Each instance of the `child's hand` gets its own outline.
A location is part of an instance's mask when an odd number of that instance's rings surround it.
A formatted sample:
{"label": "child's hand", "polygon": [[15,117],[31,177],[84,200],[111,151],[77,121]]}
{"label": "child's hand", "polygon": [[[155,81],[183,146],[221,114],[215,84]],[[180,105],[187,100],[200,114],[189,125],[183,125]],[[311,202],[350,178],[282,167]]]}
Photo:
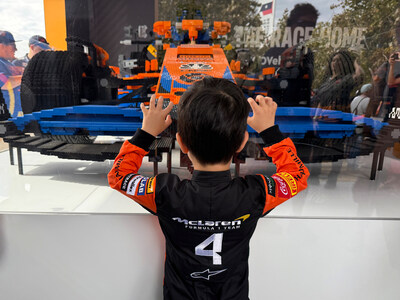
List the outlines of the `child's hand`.
{"label": "child's hand", "polygon": [[155,95],[153,95],[150,100],[149,110],[145,107],[144,103],[141,103],[141,109],[143,113],[143,121],[141,129],[152,135],[156,137],[167,128],[171,125],[172,121],[171,116],[167,114],[169,114],[173,107],[173,103],[171,101],[165,109],[162,109],[163,105],[163,97],[159,97],[157,107],[155,103]]}
{"label": "child's hand", "polygon": [[270,127],[274,126],[275,122],[275,115],[277,107],[276,101],[275,103],[272,98],[268,97],[264,97],[260,95],[258,95],[255,100],[248,98],[248,101],[253,111],[253,117],[248,117],[247,122],[249,126],[250,126],[259,133]]}

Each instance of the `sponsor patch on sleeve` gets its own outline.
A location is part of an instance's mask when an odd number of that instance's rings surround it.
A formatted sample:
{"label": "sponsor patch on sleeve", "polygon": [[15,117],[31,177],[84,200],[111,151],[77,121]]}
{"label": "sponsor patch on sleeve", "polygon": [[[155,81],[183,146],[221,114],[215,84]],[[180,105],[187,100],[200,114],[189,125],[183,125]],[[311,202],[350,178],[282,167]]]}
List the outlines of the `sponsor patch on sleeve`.
{"label": "sponsor patch on sleeve", "polygon": [[136,194],[136,190],[139,183],[143,177],[144,176],[139,175],[135,175],[130,181],[128,185],[128,187],[126,193],[130,195],[134,195]]}
{"label": "sponsor patch on sleeve", "polygon": [[277,187],[278,197],[287,199],[291,197],[290,193],[289,192],[289,188],[285,180],[284,180],[279,176],[273,175],[272,177],[275,181],[277,185]]}
{"label": "sponsor patch on sleeve", "polygon": [[135,176],[139,175],[138,174],[132,173],[128,174],[124,177],[124,178],[121,185],[121,190],[126,192],[127,191],[130,180]]}
{"label": "sponsor patch on sleeve", "polygon": [[139,186],[137,193],[138,196],[143,196],[145,194],[146,188],[146,184],[148,180],[148,178],[147,177],[143,177],[140,181]]}
{"label": "sponsor patch on sleeve", "polygon": [[297,194],[298,192],[297,183],[296,181],[291,174],[284,172],[280,172],[282,173],[278,173],[273,176],[272,176],[279,185],[279,190],[283,197],[291,197]]}
{"label": "sponsor patch on sleeve", "polygon": [[152,194],[154,191],[154,177],[149,177],[151,178],[148,178],[146,190],[146,194]]}
{"label": "sponsor patch on sleeve", "polygon": [[274,179],[270,177],[264,176],[264,177],[266,181],[267,189],[267,193],[272,196],[275,197],[275,183]]}

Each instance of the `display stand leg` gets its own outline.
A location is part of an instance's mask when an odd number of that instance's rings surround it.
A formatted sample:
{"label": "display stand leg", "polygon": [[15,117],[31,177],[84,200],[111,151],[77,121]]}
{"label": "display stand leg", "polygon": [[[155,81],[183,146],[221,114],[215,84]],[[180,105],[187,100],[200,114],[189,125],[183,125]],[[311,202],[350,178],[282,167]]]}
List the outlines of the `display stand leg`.
{"label": "display stand leg", "polygon": [[158,162],[154,161],[156,162],[153,162],[153,168],[154,176],[158,175]]}
{"label": "display stand leg", "polygon": [[9,145],[9,149],[10,161],[10,165],[14,165],[14,154],[13,149],[14,149],[11,145],[10,143]]}
{"label": "display stand leg", "polygon": [[379,158],[378,171],[381,171],[383,169],[383,165],[385,153],[386,149],[382,149],[382,151],[380,153]]}
{"label": "display stand leg", "polygon": [[378,161],[379,153],[380,153],[379,151],[375,151],[373,154],[373,159],[372,163],[371,170],[370,180],[375,180],[376,173]]}
{"label": "display stand leg", "polygon": [[23,168],[22,155],[21,148],[19,147],[17,147],[17,152],[18,166],[19,174],[22,175],[23,175]]}

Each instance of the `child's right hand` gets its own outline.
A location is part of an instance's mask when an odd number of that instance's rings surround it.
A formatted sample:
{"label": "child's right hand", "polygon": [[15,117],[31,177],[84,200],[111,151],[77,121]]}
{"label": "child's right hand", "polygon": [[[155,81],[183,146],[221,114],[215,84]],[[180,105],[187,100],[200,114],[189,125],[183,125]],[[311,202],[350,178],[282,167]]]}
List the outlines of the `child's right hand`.
{"label": "child's right hand", "polygon": [[274,126],[275,122],[275,115],[277,107],[276,101],[275,103],[272,98],[268,97],[264,97],[260,95],[258,95],[255,100],[251,98],[248,98],[248,101],[253,111],[253,117],[248,117],[247,121],[248,125],[259,133],[270,127]]}
{"label": "child's right hand", "polygon": [[150,100],[149,106],[148,110],[142,102],[140,106],[143,114],[143,121],[141,129],[154,136],[155,137],[157,136],[170,126],[172,122],[171,116],[169,114],[173,107],[173,103],[170,101],[168,105],[164,110],[163,107],[164,100],[162,96],[158,98],[157,106],[156,103],[156,97],[157,96],[153,95]]}

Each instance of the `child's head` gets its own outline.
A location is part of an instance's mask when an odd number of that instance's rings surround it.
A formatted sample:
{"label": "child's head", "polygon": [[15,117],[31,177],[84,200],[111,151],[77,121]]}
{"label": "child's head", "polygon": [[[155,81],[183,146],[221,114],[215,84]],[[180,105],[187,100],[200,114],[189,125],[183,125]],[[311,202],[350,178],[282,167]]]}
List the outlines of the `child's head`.
{"label": "child's head", "polygon": [[200,163],[204,165],[229,162],[242,144],[247,127],[247,119],[250,108],[246,98],[240,88],[234,83],[228,80],[219,78],[206,77],[203,80],[195,82],[182,96],[178,108],[178,132],[183,142]]}

